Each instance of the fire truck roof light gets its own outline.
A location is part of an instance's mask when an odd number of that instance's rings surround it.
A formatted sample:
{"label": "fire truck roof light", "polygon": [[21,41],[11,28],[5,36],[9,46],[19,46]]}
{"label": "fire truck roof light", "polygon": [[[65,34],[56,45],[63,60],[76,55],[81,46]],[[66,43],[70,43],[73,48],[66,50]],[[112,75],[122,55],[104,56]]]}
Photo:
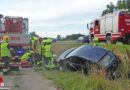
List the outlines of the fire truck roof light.
{"label": "fire truck roof light", "polygon": [[119,12],[119,16],[121,16],[121,12]]}

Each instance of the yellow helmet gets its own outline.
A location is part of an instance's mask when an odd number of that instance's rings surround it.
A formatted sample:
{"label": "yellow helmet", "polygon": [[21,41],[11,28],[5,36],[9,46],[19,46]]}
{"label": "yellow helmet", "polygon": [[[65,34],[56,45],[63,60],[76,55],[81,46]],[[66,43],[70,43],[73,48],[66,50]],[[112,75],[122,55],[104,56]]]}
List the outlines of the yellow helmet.
{"label": "yellow helmet", "polygon": [[34,40],[38,40],[38,37],[34,36],[33,39]]}
{"label": "yellow helmet", "polygon": [[46,43],[47,41],[48,40],[43,40],[43,43]]}
{"label": "yellow helmet", "polygon": [[10,40],[8,36],[3,36],[3,40],[5,41],[9,41]]}
{"label": "yellow helmet", "polygon": [[47,39],[47,43],[51,43],[53,41],[51,39]]}

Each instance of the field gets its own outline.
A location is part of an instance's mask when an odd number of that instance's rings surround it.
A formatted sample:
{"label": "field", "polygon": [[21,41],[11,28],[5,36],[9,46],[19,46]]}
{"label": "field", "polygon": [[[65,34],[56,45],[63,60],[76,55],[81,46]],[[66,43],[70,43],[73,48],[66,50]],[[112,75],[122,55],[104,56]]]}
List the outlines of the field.
{"label": "field", "polygon": [[[117,78],[114,80],[110,80],[105,77],[105,76],[97,74],[98,73],[91,73],[90,75],[86,75],[81,72],[72,72],[66,71],[68,72],[54,71],[47,71],[45,70],[40,73],[45,77],[50,80],[52,80],[52,82],[55,86],[59,86],[60,87],[65,89],[63,90],[130,90],[130,78],[128,78],[128,74],[130,74],[130,45],[101,45],[99,46],[110,50],[111,51],[112,51],[118,55],[119,55],[122,63],[120,69],[117,74],[118,74],[118,78]],[[78,44],[74,42],[57,42],[52,45],[54,51],[57,57],[63,52],[67,50],[68,49],[75,47],[78,47],[84,44]]]}

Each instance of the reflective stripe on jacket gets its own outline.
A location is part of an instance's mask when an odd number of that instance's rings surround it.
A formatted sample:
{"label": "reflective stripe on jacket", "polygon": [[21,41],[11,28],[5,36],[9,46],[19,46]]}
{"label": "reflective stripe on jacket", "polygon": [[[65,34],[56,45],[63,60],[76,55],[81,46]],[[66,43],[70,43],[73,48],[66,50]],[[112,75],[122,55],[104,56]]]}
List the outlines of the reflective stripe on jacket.
{"label": "reflective stripe on jacket", "polygon": [[38,42],[38,48],[37,53],[40,54],[41,54],[42,45],[41,44],[39,40]]}
{"label": "reflective stripe on jacket", "polygon": [[34,49],[34,46],[35,40],[32,40],[32,43],[31,48]]}
{"label": "reflective stripe on jacket", "polygon": [[46,45],[45,48],[45,57],[52,57],[51,46],[52,45]]}
{"label": "reflective stripe on jacket", "polygon": [[10,51],[7,46],[8,46],[8,43],[7,42],[3,42],[1,45],[1,57],[7,57],[5,56],[11,57]]}

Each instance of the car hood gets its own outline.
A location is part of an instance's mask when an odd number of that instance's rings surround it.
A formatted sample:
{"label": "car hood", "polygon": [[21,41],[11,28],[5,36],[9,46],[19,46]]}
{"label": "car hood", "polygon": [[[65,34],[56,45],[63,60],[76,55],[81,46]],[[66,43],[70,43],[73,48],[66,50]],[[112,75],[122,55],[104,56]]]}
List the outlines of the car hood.
{"label": "car hood", "polygon": [[94,63],[99,62],[97,61],[101,60],[101,58],[109,51],[103,48],[91,45],[84,45],[80,47],[72,50],[71,51],[68,55],[65,55],[64,59],[67,59],[72,57],[76,57],[84,59]]}

